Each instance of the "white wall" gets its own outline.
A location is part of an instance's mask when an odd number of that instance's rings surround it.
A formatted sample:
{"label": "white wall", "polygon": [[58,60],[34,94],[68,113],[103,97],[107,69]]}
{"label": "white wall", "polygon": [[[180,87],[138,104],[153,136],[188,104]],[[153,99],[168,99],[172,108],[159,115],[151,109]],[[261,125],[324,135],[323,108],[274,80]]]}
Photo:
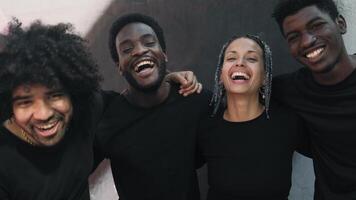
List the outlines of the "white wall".
{"label": "white wall", "polygon": [[342,14],[343,14],[346,19],[348,27],[348,32],[345,34],[344,39],[346,44],[347,50],[348,48],[349,53],[356,53],[356,11],[355,13],[356,7],[356,1],[354,0],[338,0],[338,2],[340,5]]}
{"label": "white wall", "polygon": [[59,0],[55,1],[49,0],[0,0],[0,10],[2,13],[2,15],[0,11],[0,28],[4,23],[3,18],[8,20],[12,17],[17,17],[25,26],[34,20],[40,19],[47,24],[55,24],[61,22],[69,22],[74,24],[76,28],[76,31],[80,33],[84,36],[90,29],[93,24],[106,8],[112,0]]}

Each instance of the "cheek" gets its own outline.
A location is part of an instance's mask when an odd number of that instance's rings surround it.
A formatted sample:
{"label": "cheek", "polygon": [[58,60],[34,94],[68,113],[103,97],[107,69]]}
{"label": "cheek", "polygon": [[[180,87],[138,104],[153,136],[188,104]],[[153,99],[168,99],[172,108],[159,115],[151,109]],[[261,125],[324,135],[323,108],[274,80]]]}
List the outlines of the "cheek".
{"label": "cheek", "polygon": [[70,116],[72,113],[72,104],[70,100],[69,99],[65,99],[63,100],[57,101],[52,104],[53,108],[58,112],[65,116]]}
{"label": "cheek", "polygon": [[32,112],[30,108],[25,109],[17,108],[13,108],[13,117],[16,122],[20,125],[24,125],[25,124],[29,121],[30,121],[32,114]]}
{"label": "cheek", "polygon": [[225,86],[229,78],[228,75],[229,77],[228,72],[229,71],[228,67],[224,66],[223,65],[222,71],[220,77],[220,82],[224,84]]}
{"label": "cheek", "polygon": [[123,66],[124,67],[128,65],[129,57],[131,57],[127,54],[118,53],[120,54],[118,54],[119,60],[119,66],[120,70],[124,70]]}
{"label": "cheek", "polygon": [[297,57],[298,56],[299,48],[299,42],[294,42],[292,43],[288,43],[288,46],[290,54],[294,57]]}
{"label": "cheek", "polygon": [[256,74],[256,80],[254,80],[258,83],[259,87],[263,85],[264,82],[265,72],[262,68],[264,67],[262,66],[256,66],[256,69],[254,73]]}

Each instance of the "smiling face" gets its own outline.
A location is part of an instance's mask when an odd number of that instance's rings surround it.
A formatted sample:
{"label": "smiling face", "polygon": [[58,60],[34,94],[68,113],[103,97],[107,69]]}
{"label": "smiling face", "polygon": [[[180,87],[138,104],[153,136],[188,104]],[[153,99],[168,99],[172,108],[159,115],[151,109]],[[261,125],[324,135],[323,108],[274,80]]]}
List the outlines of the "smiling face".
{"label": "smiling face", "polygon": [[315,6],[309,6],[302,9],[295,14],[286,17],[283,23],[283,29],[284,35],[287,40],[290,52],[294,58],[307,67],[314,73],[326,73],[331,71],[339,61],[342,53],[346,53],[343,41],[342,36],[346,31],[346,23],[343,17],[339,16],[334,20],[326,13]]}
{"label": "smiling face", "polygon": [[51,146],[57,144],[63,137],[70,121],[72,116],[72,104],[68,95],[60,89],[50,89],[45,86],[37,84],[33,84],[29,85],[20,85],[12,92],[13,112],[13,121],[21,128],[28,133],[31,138],[40,146]]}
{"label": "smiling face", "polygon": [[264,77],[264,69],[263,52],[260,46],[254,41],[250,39],[242,37],[237,39],[230,43],[225,52],[223,65],[221,75],[221,80],[223,83],[227,93],[246,94],[258,94],[259,88],[263,85]]}
{"label": "smiling face", "polygon": [[116,44],[119,60],[119,67],[120,71],[129,83],[131,87],[141,91],[155,91],[161,84],[166,71],[166,55],[162,50],[156,35],[152,28],[143,23],[130,23],[123,27],[118,34],[116,38]]}

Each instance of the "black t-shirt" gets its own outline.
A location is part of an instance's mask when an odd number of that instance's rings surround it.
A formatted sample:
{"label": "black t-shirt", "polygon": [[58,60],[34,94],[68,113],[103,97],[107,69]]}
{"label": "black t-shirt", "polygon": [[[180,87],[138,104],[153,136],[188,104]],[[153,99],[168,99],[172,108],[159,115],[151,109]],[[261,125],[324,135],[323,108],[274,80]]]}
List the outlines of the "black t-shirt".
{"label": "black t-shirt", "polygon": [[273,105],[269,111],[270,119],[267,119],[265,112],[255,119],[244,122],[230,122],[223,119],[223,111],[219,112],[216,116],[204,120],[202,127],[199,132],[199,151],[207,163],[208,169],[208,177],[209,187],[208,200],[286,200],[288,196],[291,184],[292,156],[299,144],[303,140],[300,136],[300,120],[294,113],[287,109],[277,105]]}
{"label": "black t-shirt", "polygon": [[83,108],[91,108],[80,110],[76,109],[71,123],[62,140],[54,146],[50,147],[39,147],[33,146],[21,140],[11,133],[4,127],[0,125],[0,200],[90,200],[89,193],[88,178],[93,168],[93,150],[94,132],[97,122],[101,116],[103,108],[103,101],[101,97],[98,93],[94,93],[80,103]]}
{"label": "black t-shirt", "polygon": [[0,131],[0,200],[90,200],[87,180],[92,168],[93,160],[92,144],[93,136],[88,134],[83,133],[69,129],[60,143],[53,147],[46,148],[33,146],[21,140],[7,130],[5,127],[1,126]]}
{"label": "black t-shirt", "polygon": [[273,96],[278,100],[293,108],[304,120],[306,124],[307,131],[310,135],[312,155],[314,159],[314,166],[316,178],[315,189],[315,199],[326,200],[345,200],[356,199],[356,71],[343,81],[335,85],[327,86],[323,86],[316,83],[313,79],[312,75],[308,69],[303,68],[296,72],[274,78]]}
{"label": "black t-shirt", "polygon": [[121,200],[194,200],[199,199],[199,195],[195,168],[196,134],[199,119],[208,112],[209,94],[205,91],[201,94],[196,94],[186,97],[179,95],[177,86],[172,86],[170,94],[166,101],[159,105],[152,108],[141,108],[131,104],[121,95],[117,95],[111,99],[103,118],[99,126],[96,143],[96,151],[101,153],[105,157],[110,159],[115,183],[117,189]]}

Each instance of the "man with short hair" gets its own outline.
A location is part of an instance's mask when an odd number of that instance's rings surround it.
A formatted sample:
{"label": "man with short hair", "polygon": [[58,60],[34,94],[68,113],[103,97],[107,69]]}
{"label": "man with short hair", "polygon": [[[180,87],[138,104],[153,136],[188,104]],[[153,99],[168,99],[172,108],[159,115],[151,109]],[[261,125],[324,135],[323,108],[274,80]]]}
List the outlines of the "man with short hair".
{"label": "man with short hair", "polygon": [[274,95],[277,99],[295,109],[305,121],[311,142],[311,150],[316,178],[315,187],[315,199],[322,200],[345,200],[356,199],[356,128],[355,124],[356,114],[356,62],[356,55],[348,55],[342,36],[346,31],[346,21],[339,13],[335,4],[332,0],[282,0],[276,6],[273,15],[287,41],[290,52],[295,59],[305,66],[296,72],[274,78]]}
{"label": "man with short hair", "polygon": [[61,24],[50,26],[46,26],[36,21],[27,29],[22,28],[20,23],[12,23],[6,36],[6,44],[0,55],[0,111],[1,115],[0,140],[0,199],[4,200],[79,200],[89,200],[88,178],[93,166],[93,152],[92,148],[94,137],[93,130],[94,120],[93,113],[97,113],[95,107],[95,93],[99,88],[99,76],[97,66],[93,61],[83,39],[72,32],[72,26],[68,24]]}
{"label": "man with short hair", "polygon": [[208,113],[209,94],[204,91],[201,95],[194,94],[188,97],[177,94],[180,88],[163,80],[166,69],[167,58],[163,30],[153,18],[139,14],[129,14],[119,18],[113,23],[110,33],[109,45],[112,57],[117,66],[120,73],[124,76],[128,83],[128,87],[121,95],[117,95],[111,98],[102,119],[97,136],[97,148],[96,152],[111,160],[111,165],[115,183],[120,199],[137,200],[194,200],[200,199],[195,168],[196,133],[199,119]]}

